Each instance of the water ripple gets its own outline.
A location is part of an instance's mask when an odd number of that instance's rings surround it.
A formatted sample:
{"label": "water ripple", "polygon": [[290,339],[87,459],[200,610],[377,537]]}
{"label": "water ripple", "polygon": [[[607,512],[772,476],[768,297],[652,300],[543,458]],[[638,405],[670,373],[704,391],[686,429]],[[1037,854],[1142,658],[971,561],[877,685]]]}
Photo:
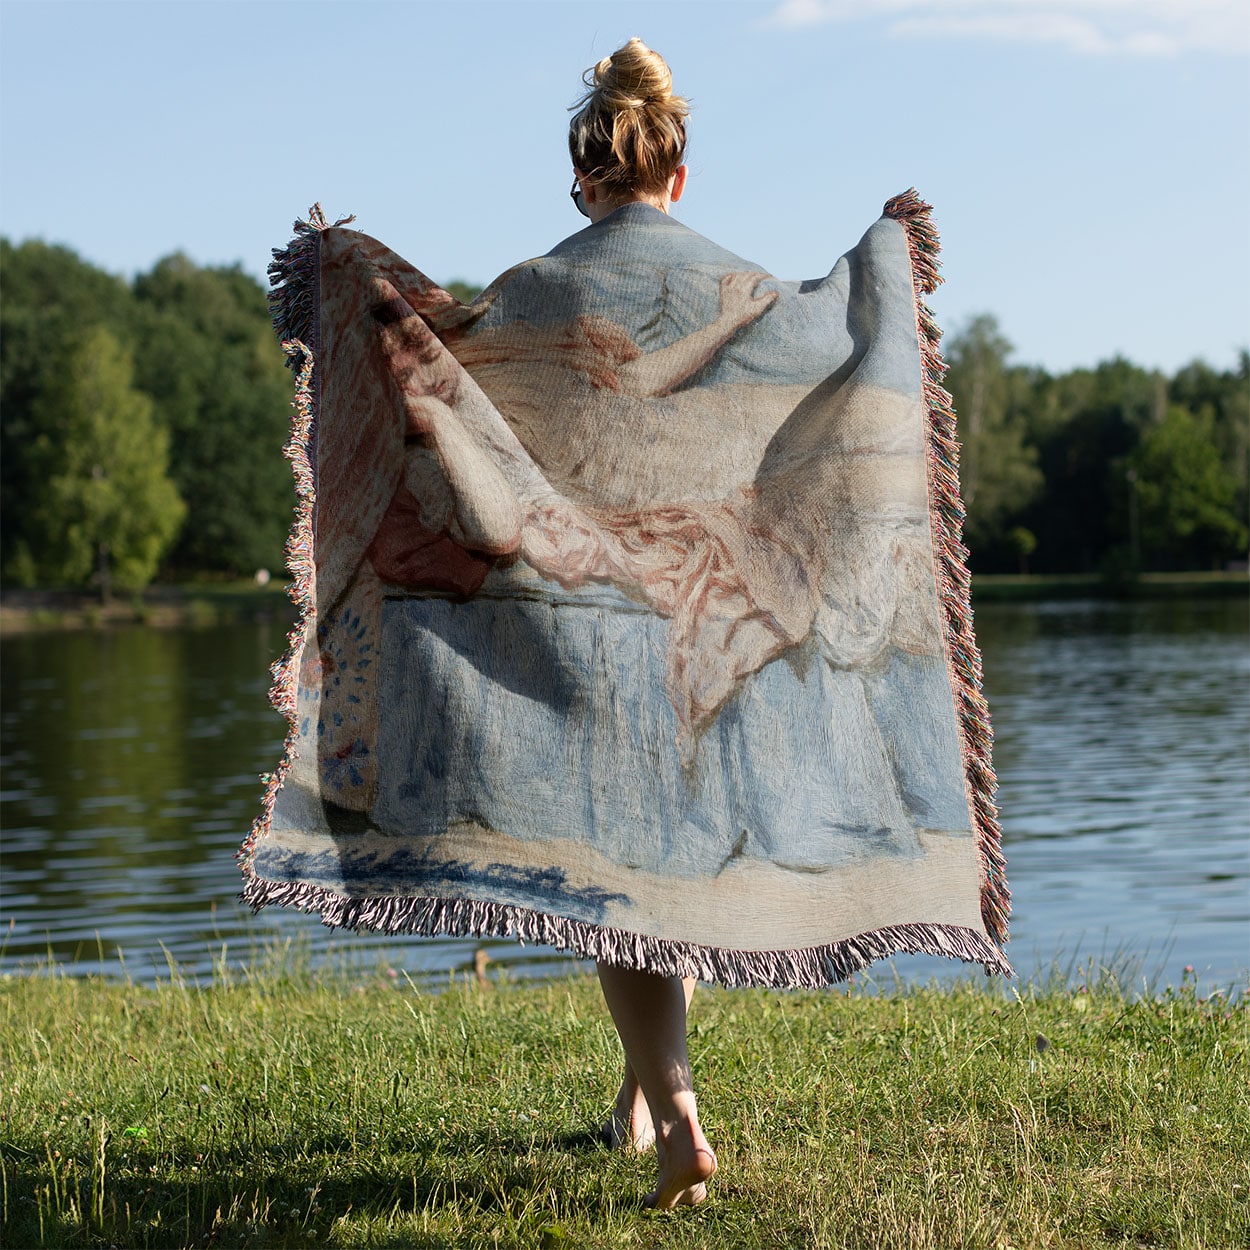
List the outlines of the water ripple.
{"label": "water ripple", "polygon": [[[239,905],[235,850],[256,812],[264,773],[281,753],[282,725],[264,701],[265,672],[286,641],[280,626],[258,624],[212,631],[128,631],[34,636],[6,641],[0,723],[4,857],[0,915],[13,926],[0,954],[0,968],[14,969],[50,955],[82,972],[118,972],[123,957],[128,974],[140,980],[169,975],[170,966],[204,977],[223,956],[244,959],[276,940],[306,942],[317,960],[365,960],[436,974],[470,966],[477,945],[520,974],[570,968],[568,957],[503,941],[394,939],[327,933],[313,917],[277,908],[253,916]],[[1250,673],[1245,602],[989,605],[976,613],[995,728],[1004,836],[1014,900],[1012,958],[1023,973],[1098,953],[1159,960],[1173,981],[1187,962],[1226,985],[1250,968],[1250,760]],[[947,967],[937,960],[897,960],[904,975],[929,976]]]}

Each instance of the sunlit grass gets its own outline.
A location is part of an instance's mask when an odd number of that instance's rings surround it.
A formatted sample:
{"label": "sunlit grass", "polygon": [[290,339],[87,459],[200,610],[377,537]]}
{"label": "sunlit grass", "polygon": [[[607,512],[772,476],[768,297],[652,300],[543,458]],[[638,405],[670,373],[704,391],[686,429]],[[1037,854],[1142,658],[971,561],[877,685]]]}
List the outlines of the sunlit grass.
{"label": "sunlit grass", "polygon": [[382,973],[313,973],[275,960],[195,987],[176,978],[154,989],[49,975],[0,981],[0,1118],[5,1246],[387,1246],[942,1247],[1237,1246],[1247,1244],[1250,1108],[1246,999],[1199,998],[1191,983],[1135,1000],[1112,979],[1003,993],[994,983],[868,993],[698,992],[691,1013],[691,1044],[705,1119],[722,1164],[705,1207],[661,1216],[638,1208],[655,1164],[606,1151],[593,1138],[619,1080],[617,1044],[594,980],[579,978],[527,985],[454,983],[435,993]]}

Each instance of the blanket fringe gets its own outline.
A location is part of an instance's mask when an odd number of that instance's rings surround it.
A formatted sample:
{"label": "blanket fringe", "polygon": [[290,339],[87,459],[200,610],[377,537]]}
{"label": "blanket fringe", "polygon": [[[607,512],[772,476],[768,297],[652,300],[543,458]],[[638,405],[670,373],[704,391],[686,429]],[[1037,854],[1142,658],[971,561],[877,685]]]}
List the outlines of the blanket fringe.
{"label": "blanket fringe", "polygon": [[[297,340],[310,345],[315,351],[319,345],[319,316],[320,294],[319,267],[319,237],[322,230],[348,224],[356,219],[353,214],[328,223],[319,202],[310,208],[308,219],[298,219],[293,223],[294,237],[286,247],[272,250],[273,259],[267,270],[271,285],[268,301],[274,328],[281,343]],[[289,366],[296,369],[297,363],[289,358]]]}
{"label": "blanket fringe", "polygon": [[988,708],[982,692],[981,657],[974,638],[968,551],[961,540],[965,511],[960,494],[957,428],[951,395],[941,385],[946,369],[940,350],[941,331],[921,296],[931,294],[942,281],[939,271],[940,238],[931,220],[932,207],[912,188],[885,203],[883,214],[899,222],[906,234],[912,270],[924,392],[929,421],[929,478],[940,599],[944,615],[949,662],[956,690],[965,771],[981,867],[981,913],[987,930],[999,944],[1007,942],[1010,903],[995,795],[997,783],[991,760],[993,734]]}
{"label": "blanket fringe", "polygon": [[312,349],[299,340],[283,342],[282,347],[297,373],[291,432],[282,454],[291,461],[297,499],[293,525],[285,545],[286,565],[292,577],[286,591],[298,609],[296,621],[288,633],[286,652],[271,666],[270,704],[288,720],[283,754],[274,772],[260,775],[263,788],[261,808],[237,856],[250,885],[253,880],[251,859],[256,840],[269,829],[276,797],[296,757],[297,720],[296,709],[300,661],[311,623],[315,620],[315,564],[313,518],[315,499],[315,474],[310,453],[315,428],[315,407],[313,385],[314,358]]}
{"label": "blanket fringe", "polygon": [[[283,755],[274,772],[260,775],[263,789],[260,811],[237,855],[248,884],[255,880],[250,860],[257,840],[269,829],[276,797],[296,757],[296,708],[300,659],[310,626],[315,620],[315,554],[313,521],[316,496],[315,453],[317,399],[315,389],[315,359],[319,349],[320,233],[330,226],[319,202],[310,208],[308,218],[294,221],[294,237],[285,249],[273,249],[273,260],[268,269],[272,289],[267,297],[273,321],[289,366],[297,374],[290,435],[282,454],[291,462],[296,494],[295,518],[285,546],[286,566],[292,577],[286,592],[298,609],[296,621],[288,635],[286,653],[271,666],[270,704],[288,720]],[[352,215],[332,222],[336,228],[356,220]]]}
{"label": "blanket fringe", "polygon": [[430,936],[507,938],[552,947],[576,956],[667,976],[690,976],[731,987],[819,988],[842,981],[876,960],[900,953],[937,955],[982,964],[987,974],[1012,975],[1011,967],[994,944],[972,929],[954,925],[910,924],[884,927],[830,944],[795,950],[736,950],[653,937],[493,902],[425,897],[346,898],[327,889],[305,883],[275,882],[249,875],[242,898],[256,910],[274,903],[318,913],[328,927]]}

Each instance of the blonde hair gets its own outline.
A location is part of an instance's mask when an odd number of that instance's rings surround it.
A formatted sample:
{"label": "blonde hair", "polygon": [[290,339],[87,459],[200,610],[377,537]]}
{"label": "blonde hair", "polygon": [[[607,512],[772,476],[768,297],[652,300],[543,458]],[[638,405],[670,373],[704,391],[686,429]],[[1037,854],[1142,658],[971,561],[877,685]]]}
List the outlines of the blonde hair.
{"label": "blonde hair", "polygon": [[612,197],[663,192],[685,155],[688,101],[672,92],[672,76],[664,59],[636,37],[582,75],[587,91],[573,107],[578,110],[570,122],[569,149],[575,167],[596,180]]}

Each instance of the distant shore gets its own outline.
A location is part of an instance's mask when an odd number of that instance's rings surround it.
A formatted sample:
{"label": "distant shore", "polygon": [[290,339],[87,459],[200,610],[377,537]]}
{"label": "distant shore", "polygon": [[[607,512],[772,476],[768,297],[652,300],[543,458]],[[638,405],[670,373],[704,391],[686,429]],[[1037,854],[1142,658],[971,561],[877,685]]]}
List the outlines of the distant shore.
{"label": "distant shore", "polygon": [[0,636],[31,633],[141,625],[164,628],[208,626],[254,620],[279,619],[294,622],[296,610],[286,593],[286,583],[275,579],[263,586],[250,579],[227,582],[160,584],[134,595],[118,594],[106,606],[95,593],[74,589],[0,589]]}
{"label": "distant shore", "polygon": [[[0,589],[0,636],[52,631],[140,625],[155,627],[204,627],[254,620],[280,619],[293,622],[296,610],[285,593],[285,583],[275,580],[261,586],[251,580],[155,585],[139,595],[117,595],[109,605],[102,605],[97,595],[78,589]],[[1250,577],[1244,572],[1147,573],[1136,579],[1110,582],[1097,575],[976,575],[973,584],[973,603],[1067,599],[1170,599],[1216,597],[1243,597],[1250,594]]]}
{"label": "distant shore", "polygon": [[982,574],[973,577],[973,603],[1012,601],[1035,601],[1065,599],[1136,599],[1147,600],[1216,597],[1244,597],[1250,594],[1250,575],[1245,571],[1212,571],[1206,572],[1144,573],[1135,578],[1112,581],[1097,574],[1041,575]]}

